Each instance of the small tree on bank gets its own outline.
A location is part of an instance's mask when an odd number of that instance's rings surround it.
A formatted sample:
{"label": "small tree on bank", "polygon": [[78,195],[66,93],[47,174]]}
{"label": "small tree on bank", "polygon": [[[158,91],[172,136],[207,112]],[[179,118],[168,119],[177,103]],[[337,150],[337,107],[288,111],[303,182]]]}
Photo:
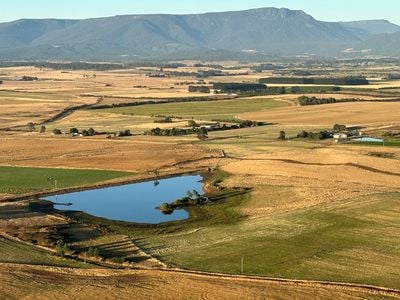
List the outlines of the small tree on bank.
{"label": "small tree on bank", "polygon": [[278,139],[281,140],[286,140],[286,135],[285,131],[280,131]]}

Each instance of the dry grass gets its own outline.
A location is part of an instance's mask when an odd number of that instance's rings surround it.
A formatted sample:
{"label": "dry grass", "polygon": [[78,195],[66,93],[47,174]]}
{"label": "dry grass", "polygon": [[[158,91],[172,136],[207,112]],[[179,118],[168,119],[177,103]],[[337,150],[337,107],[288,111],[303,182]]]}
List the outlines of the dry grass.
{"label": "dry grass", "polygon": [[246,113],[239,115],[242,118],[283,124],[306,125],[323,125],[332,126],[332,124],[340,123],[349,125],[386,124],[397,123],[400,119],[400,102],[393,103],[361,102],[352,102],[350,103],[343,103],[309,106],[282,108],[272,110]]}
{"label": "dry grass", "polygon": [[80,270],[30,266],[0,265],[0,274],[2,294],[6,299],[49,299],[86,299],[90,298],[97,299],[161,299],[165,300],[194,299],[297,299],[350,299],[354,300],[361,299],[395,299],[396,295],[390,296],[380,292],[376,293],[354,289],[348,289],[308,285],[300,285],[267,281],[222,278],[178,273],[147,270],[126,271],[92,270]]}
{"label": "dry grass", "polygon": [[46,126],[50,132],[55,128],[62,130],[64,132],[69,132],[70,128],[75,127],[81,129],[87,129],[91,127],[100,132],[117,132],[128,129],[133,133],[142,133],[147,130],[157,127],[162,128],[183,127],[187,127],[187,121],[183,120],[174,120],[174,123],[154,123],[155,120],[160,119],[155,117],[131,115],[127,114],[123,115],[94,110],[92,111],[83,110],[75,112],[67,117],[53,123],[46,125]]}
{"label": "dry grass", "polygon": [[83,138],[45,137],[33,134],[34,135],[15,135],[2,138],[2,142],[0,145],[0,165],[28,166],[39,167],[61,167],[65,168],[121,170],[138,172],[139,173],[173,166],[174,164],[185,161],[218,156],[221,154],[217,151],[211,151],[199,148],[190,144],[177,144],[177,140],[165,138],[153,139],[144,137],[140,138],[136,137],[132,138],[109,140],[102,138],[87,139]]}
{"label": "dry grass", "polygon": [[10,92],[2,91],[0,94],[0,103],[1,107],[0,118],[0,128],[2,128],[25,125],[29,122],[39,123],[55,115],[64,109],[67,108],[84,104],[91,104],[96,102],[96,98],[90,97],[81,98],[60,94],[34,93],[18,92]]}

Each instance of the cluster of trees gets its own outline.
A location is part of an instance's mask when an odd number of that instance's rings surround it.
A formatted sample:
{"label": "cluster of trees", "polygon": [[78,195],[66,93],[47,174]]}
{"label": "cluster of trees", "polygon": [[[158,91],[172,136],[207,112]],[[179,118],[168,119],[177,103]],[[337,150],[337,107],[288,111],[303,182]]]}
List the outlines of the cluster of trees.
{"label": "cluster of trees", "polygon": [[193,66],[197,68],[209,68],[221,70],[225,68],[221,65],[215,64],[207,64],[199,63],[195,63]]}
{"label": "cluster of trees", "polygon": [[173,127],[172,129],[162,129],[158,127],[157,127],[145,132],[145,135],[158,136],[179,136],[193,134],[198,134],[198,135],[202,134],[206,136],[207,136],[207,131],[208,130],[203,127],[197,128],[196,127],[192,128],[177,128]]}
{"label": "cluster of trees", "polygon": [[207,86],[201,85],[199,86],[191,85],[188,87],[188,91],[191,93],[210,93],[211,91],[209,87]]}
{"label": "cluster of trees", "polygon": [[248,120],[244,120],[237,124],[227,125],[229,124],[217,124],[206,128],[206,127],[198,125],[194,120],[188,120],[188,128],[178,128],[166,129],[162,129],[158,127],[145,132],[146,135],[157,136],[176,136],[193,134],[197,134],[199,139],[206,139],[209,131],[221,131],[252,127],[264,126],[267,124],[264,122],[260,122]]}
{"label": "cluster of trees", "polygon": [[304,130],[297,134],[297,138],[304,138],[317,139],[322,140],[332,138],[332,133],[328,131],[313,132],[309,132]]}
{"label": "cluster of trees", "polygon": [[347,126],[345,125],[339,124],[335,124],[333,127],[333,131],[338,132],[342,132],[347,130]]}
{"label": "cluster of trees", "polygon": [[204,205],[210,202],[209,198],[202,196],[195,190],[191,191],[188,191],[186,195],[182,198],[178,199],[171,203],[164,203],[158,208],[165,214],[171,214],[176,209],[180,209],[184,207],[202,205]]}
{"label": "cluster of trees", "polygon": [[116,135],[119,137],[125,137],[132,136],[132,134],[130,130],[123,130],[125,131],[121,131]]}
{"label": "cluster of trees", "polygon": [[229,92],[238,93],[254,91],[266,91],[268,87],[264,84],[244,83],[214,83],[213,86],[214,90],[218,90],[224,92],[231,93]]}
{"label": "cluster of trees", "polygon": [[258,83],[265,84],[308,84],[331,85],[369,85],[369,81],[364,77],[335,77],[337,78],[331,77],[321,78],[299,77],[272,77],[268,78],[261,78]]}
{"label": "cluster of trees", "polygon": [[203,80],[201,79],[199,80],[195,81],[197,82],[191,81],[187,81],[177,82],[173,84],[177,86],[190,85],[203,85],[207,83]]}
{"label": "cluster of trees", "polygon": [[[267,124],[264,122],[254,121],[248,120],[244,120],[240,122],[238,126],[240,127],[238,128],[258,127],[260,126],[264,126]],[[222,127],[223,129],[223,126]]]}
{"label": "cluster of trees", "polygon": [[24,76],[20,79],[23,81],[37,81],[39,80],[38,77],[28,76]]}
{"label": "cluster of trees", "polygon": [[[81,131],[77,128],[73,127],[75,128],[70,128],[69,133],[69,134],[73,135],[92,136],[99,134],[97,131],[92,128],[87,129],[87,130],[85,129]],[[56,128],[53,130],[53,134],[57,135],[61,135],[62,133],[63,132],[59,129]],[[43,125],[41,128],[41,133],[43,129],[45,131],[46,129]]]}
{"label": "cluster of trees", "polygon": [[356,102],[361,100],[359,99],[352,98],[342,99],[337,99],[332,97],[328,98],[318,98],[314,96],[312,97],[304,96],[302,96],[298,98],[298,101],[301,106],[314,105],[329,104],[333,103],[346,102]]}
{"label": "cluster of trees", "polygon": [[294,86],[289,90],[291,94],[295,94],[311,92],[326,92],[330,91],[335,92],[341,91],[341,87],[337,86],[329,87],[320,87],[316,88],[312,87],[304,87]]}
{"label": "cluster of trees", "polygon": [[[36,130],[36,124],[32,122],[31,122],[27,123],[27,125],[28,131],[32,132]],[[46,131],[46,127],[43,125],[42,124],[39,130],[40,133],[45,133]]]}
{"label": "cluster of trees", "polygon": [[256,90],[237,92],[240,96],[252,97],[256,96],[275,95],[281,95],[286,94],[286,88],[284,87],[268,87],[264,90]]}
{"label": "cluster of trees", "polygon": [[71,128],[69,131],[70,134],[72,135],[76,135],[81,134],[83,136],[93,136],[97,134],[99,133],[92,128],[87,129],[89,130],[84,129],[86,130],[79,131],[79,129],[75,128]]}

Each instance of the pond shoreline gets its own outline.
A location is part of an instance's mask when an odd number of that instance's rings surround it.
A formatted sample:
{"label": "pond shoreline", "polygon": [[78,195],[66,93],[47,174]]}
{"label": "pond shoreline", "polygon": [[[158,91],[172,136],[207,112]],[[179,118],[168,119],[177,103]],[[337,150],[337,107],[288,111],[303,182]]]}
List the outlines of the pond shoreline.
{"label": "pond shoreline", "polygon": [[192,175],[201,175],[208,171],[203,168],[200,169],[198,169],[181,172],[170,172],[163,174],[159,174],[155,179],[155,175],[141,176],[143,177],[135,176],[131,176],[128,178],[123,178],[97,184],[88,185],[61,189],[44,191],[40,192],[35,192],[18,195],[14,195],[2,197],[0,197],[0,203],[11,202],[16,202],[37,199],[41,197],[46,197],[66,194],[106,188],[146,182],[157,180],[167,179],[179,176]]}

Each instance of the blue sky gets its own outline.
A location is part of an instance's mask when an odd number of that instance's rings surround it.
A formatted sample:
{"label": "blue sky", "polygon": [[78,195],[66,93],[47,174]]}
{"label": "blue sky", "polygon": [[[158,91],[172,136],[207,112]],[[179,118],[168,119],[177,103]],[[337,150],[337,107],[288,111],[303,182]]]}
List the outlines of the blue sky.
{"label": "blue sky", "polygon": [[195,13],[215,11],[237,10],[261,7],[284,7],[303,10],[320,20],[333,21],[371,19],[387,19],[400,25],[400,0],[277,0],[179,0],[63,0],[37,0],[33,1],[27,0],[6,0],[1,5],[0,22],[9,21],[24,18],[43,18],[47,17],[64,18],[83,18],[129,14],[158,13]]}

